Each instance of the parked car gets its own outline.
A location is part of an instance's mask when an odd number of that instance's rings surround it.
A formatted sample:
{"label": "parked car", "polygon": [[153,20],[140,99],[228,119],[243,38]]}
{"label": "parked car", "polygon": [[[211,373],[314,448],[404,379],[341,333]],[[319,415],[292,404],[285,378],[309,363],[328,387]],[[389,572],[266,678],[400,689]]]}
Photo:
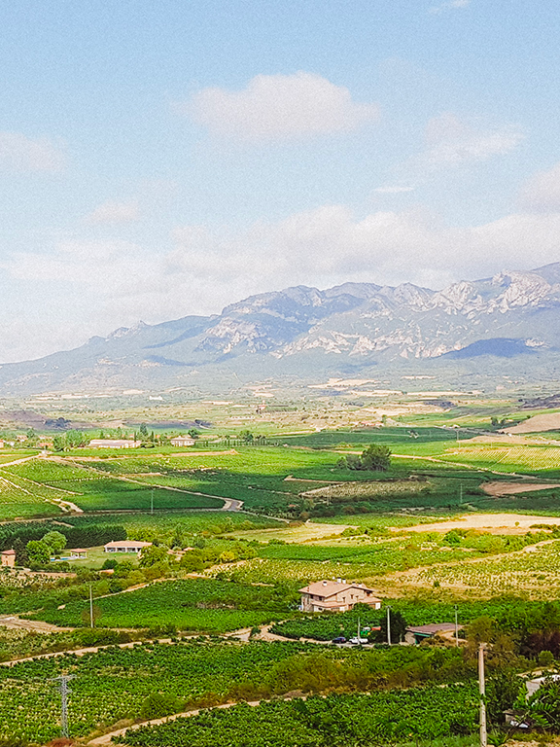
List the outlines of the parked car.
{"label": "parked car", "polygon": [[357,645],[361,645],[366,644],[369,642],[367,638],[355,637],[354,637],[349,640],[350,644]]}
{"label": "parked car", "polygon": [[343,636],[337,636],[339,637],[335,637],[332,641],[332,643],[337,644],[343,644],[347,642],[347,639]]}

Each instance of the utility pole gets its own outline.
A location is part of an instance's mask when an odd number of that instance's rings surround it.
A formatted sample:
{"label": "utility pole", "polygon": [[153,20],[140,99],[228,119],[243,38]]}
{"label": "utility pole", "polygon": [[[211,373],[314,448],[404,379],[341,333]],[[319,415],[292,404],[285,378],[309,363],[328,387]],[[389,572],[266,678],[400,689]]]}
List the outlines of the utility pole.
{"label": "utility pole", "polygon": [[479,643],[478,662],[479,685],[480,705],[480,747],[487,747],[487,735],[486,714],[485,691],[484,657],[484,652],[487,645],[483,643]]}
{"label": "utility pole", "polygon": [[455,644],[457,648],[459,646],[458,633],[458,605],[456,604],[454,605],[455,617]]}
{"label": "utility pole", "polygon": [[388,645],[392,645],[391,637],[390,620],[390,615],[391,607],[387,605],[387,637]]}
{"label": "utility pole", "polygon": [[69,737],[68,722],[68,693],[72,691],[68,686],[68,681],[75,678],[75,675],[62,675],[51,680],[59,683],[59,689],[61,696],[61,736],[67,738]]}
{"label": "utility pole", "polygon": [[89,594],[90,607],[90,628],[94,627],[93,606],[93,599],[92,584],[89,585],[89,589],[90,595]]}

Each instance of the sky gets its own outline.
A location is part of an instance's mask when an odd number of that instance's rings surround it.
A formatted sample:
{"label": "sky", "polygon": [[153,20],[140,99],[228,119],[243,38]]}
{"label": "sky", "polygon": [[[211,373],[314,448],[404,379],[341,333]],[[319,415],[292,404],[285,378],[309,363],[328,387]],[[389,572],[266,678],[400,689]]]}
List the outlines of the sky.
{"label": "sky", "polygon": [[37,358],[140,321],[153,324],[193,314],[218,314],[224,306],[253,294],[301,284],[324,288],[348,281],[395,285],[406,281],[438,290],[451,282],[489,277],[503,270],[528,270],[560,259],[560,15],[557,0],[202,0],[40,0],[19,0],[0,4],[0,287],[2,294],[0,363]]}

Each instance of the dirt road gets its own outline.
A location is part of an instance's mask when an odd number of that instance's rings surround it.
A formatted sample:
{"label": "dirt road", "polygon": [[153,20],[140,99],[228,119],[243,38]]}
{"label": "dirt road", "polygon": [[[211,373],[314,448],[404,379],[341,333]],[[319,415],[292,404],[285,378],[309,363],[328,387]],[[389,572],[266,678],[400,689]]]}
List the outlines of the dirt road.
{"label": "dirt road", "polygon": [[560,484],[556,483],[538,483],[516,482],[512,483],[500,482],[491,482],[480,485],[483,490],[490,495],[495,496],[500,496],[513,495],[521,493],[532,492],[555,488],[560,488]]}

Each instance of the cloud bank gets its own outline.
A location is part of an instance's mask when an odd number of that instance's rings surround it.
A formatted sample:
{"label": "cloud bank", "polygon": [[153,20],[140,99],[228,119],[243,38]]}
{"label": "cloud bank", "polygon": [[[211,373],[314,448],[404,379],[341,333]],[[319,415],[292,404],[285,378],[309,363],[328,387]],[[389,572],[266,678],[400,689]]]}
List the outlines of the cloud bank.
{"label": "cloud bank", "polygon": [[240,91],[230,91],[216,87],[207,88],[196,93],[188,103],[181,106],[180,110],[208,129],[211,135],[243,141],[282,141],[312,136],[352,131],[367,122],[375,121],[380,114],[376,104],[364,104],[354,102],[347,88],[335,85],[323,77],[307,72],[299,72],[292,75],[258,75],[250,80],[246,88]]}

